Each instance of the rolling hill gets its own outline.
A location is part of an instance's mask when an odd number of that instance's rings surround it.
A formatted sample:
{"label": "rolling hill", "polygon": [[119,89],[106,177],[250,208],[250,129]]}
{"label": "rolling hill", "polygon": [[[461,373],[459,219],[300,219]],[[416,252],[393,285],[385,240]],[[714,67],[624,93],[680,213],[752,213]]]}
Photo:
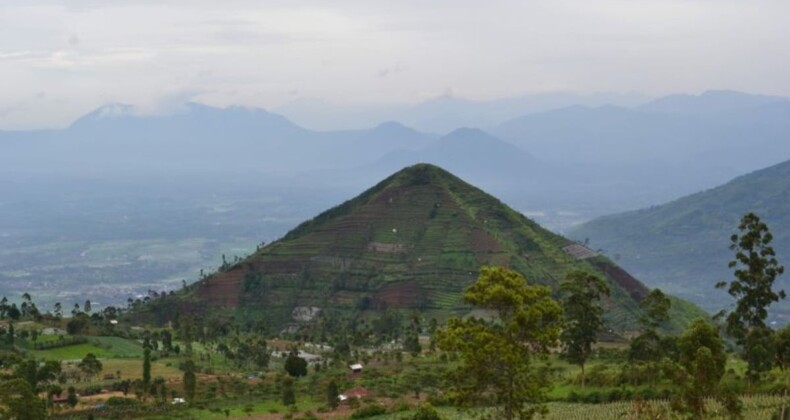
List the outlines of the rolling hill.
{"label": "rolling hill", "polygon": [[[690,300],[711,311],[722,309],[732,301],[724,292],[713,290],[717,281],[731,279],[732,275],[726,264],[734,257],[728,248],[730,236],[736,231],[739,220],[746,212],[754,212],[767,223],[774,237],[773,245],[780,261],[789,264],[790,252],[790,160],[777,165],[739,177],[722,186],[688,196],[661,206],[599,218],[577,228],[569,235],[579,239],[589,238],[591,247],[604,249],[608,255],[617,256],[617,262],[650,285]],[[790,306],[786,302],[775,305],[774,315],[786,317],[790,314]],[[786,275],[778,279],[778,287],[790,288],[790,280]]]}
{"label": "rolling hill", "polygon": [[[524,274],[529,281],[554,287],[570,271],[580,269],[598,273],[606,279],[612,290],[611,298],[606,301],[609,325],[621,332],[633,327],[639,311],[638,303],[648,290],[644,285],[607,259],[571,241],[546,230],[489,195],[436,166],[419,164],[401,170],[360,195],[301,224],[283,237],[236,263],[225,267],[175,297],[179,301],[163,306],[186,305],[184,310],[203,311],[208,307],[236,310],[248,316],[261,317],[279,326],[295,321],[293,315],[309,308],[341,310],[421,310],[440,319],[466,313],[471,309],[460,301],[461,293],[477,276],[481,265],[497,265],[510,267]],[[679,321],[701,313],[693,306],[677,301],[675,312]]]}

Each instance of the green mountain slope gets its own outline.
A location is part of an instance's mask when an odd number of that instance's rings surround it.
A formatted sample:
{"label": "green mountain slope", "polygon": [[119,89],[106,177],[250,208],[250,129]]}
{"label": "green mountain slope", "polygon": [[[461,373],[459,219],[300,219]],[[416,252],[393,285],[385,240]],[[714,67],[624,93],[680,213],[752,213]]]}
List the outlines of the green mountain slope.
{"label": "green mountain slope", "polygon": [[[420,164],[401,170],[355,198],[323,213],[239,262],[203,280],[182,294],[194,311],[210,307],[234,310],[242,317],[262,317],[272,324],[283,325],[302,319],[300,313],[310,314],[313,308],[347,311],[419,310],[441,319],[451,315],[464,315],[471,309],[460,301],[461,293],[477,276],[481,265],[497,265],[510,267],[523,273],[529,281],[555,287],[570,270],[581,269],[599,273],[606,278],[612,289],[612,296],[606,303],[608,320],[613,328],[624,331],[632,328],[638,315],[638,301],[649,291],[644,285],[607,259],[546,230],[489,195],[435,166]],[[679,304],[678,309],[690,316],[700,313]]]}
{"label": "green mountain slope", "polygon": [[[717,281],[731,279],[732,274],[727,265],[734,255],[728,248],[730,236],[736,232],[738,221],[747,212],[754,212],[766,222],[774,236],[773,244],[780,261],[790,265],[790,173],[790,161],[734,179],[725,185],[689,196],[661,206],[599,218],[583,225],[571,232],[571,237],[579,239],[589,238],[591,248],[603,248],[609,256],[615,256],[618,263],[653,287],[659,287],[668,292],[695,302],[710,311],[726,308],[732,301],[726,293],[713,289]],[[790,305],[780,302],[774,309],[774,315],[784,316],[790,313]],[[788,276],[779,277],[777,286],[789,289]]]}

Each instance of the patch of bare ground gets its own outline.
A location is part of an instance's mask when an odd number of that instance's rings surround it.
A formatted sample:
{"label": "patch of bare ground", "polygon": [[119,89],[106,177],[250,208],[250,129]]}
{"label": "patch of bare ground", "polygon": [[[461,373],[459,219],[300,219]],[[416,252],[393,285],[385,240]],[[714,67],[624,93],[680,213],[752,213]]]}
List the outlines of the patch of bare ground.
{"label": "patch of bare ground", "polygon": [[640,301],[648,294],[649,290],[641,282],[619,267],[606,262],[599,261],[593,263],[596,267],[604,273],[627,292],[635,301]]}
{"label": "patch of bare ground", "polygon": [[416,301],[424,297],[424,292],[420,286],[414,282],[398,282],[387,284],[381,288],[376,295],[377,299],[382,301],[390,308],[405,308],[413,306]]}
{"label": "patch of bare ground", "polygon": [[222,274],[200,284],[198,291],[198,295],[212,305],[234,308],[238,306],[240,290],[244,275],[247,270],[233,270]]}

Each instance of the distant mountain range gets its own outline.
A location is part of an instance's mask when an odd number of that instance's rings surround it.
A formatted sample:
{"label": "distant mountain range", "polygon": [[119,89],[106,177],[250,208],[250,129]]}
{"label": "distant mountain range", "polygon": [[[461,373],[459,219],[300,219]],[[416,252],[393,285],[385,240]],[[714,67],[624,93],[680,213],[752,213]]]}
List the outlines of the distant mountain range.
{"label": "distant mountain range", "polygon": [[[714,90],[698,96],[674,95],[629,108],[608,105],[594,108],[579,105],[524,115],[488,129],[457,128],[444,135],[426,133],[391,120],[369,129],[329,131],[308,130],[282,116],[260,109],[236,107],[221,109],[188,103],[172,114],[159,116],[141,115],[134,107],[116,104],[99,108],[63,130],[0,133],[0,166],[6,171],[106,174],[121,173],[159,173],[266,174],[281,177],[284,183],[331,184],[359,188],[403,166],[423,162],[439,164],[504,197],[519,208],[534,210],[562,207],[585,218],[659,203],[723,183],[735,176],[790,158],[790,102],[786,98]],[[485,119],[490,113],[544,108],[569,102],[594,103],[606,100],[637,103],[632,96],[605,96],[541,95],[481,103],[448,98],[422,104],[411,116],[470,115]]]}
{"label": "distant mountain range", "polygon": [[626,108],[611,106],[592,108],[577,106],[523,116],[490,129],[494,135],[520,146],[542,159],[580,164],[620,166],[630,164],[651,170],[661,170],[665,176],[672,176],[672,172],[679,171],[696,187],[703,183],[718,180],[722,182],[731,177],[777,163],[790,157],[790,102],[785,98],[749,95],[733,92],[709,92],[699,96],[672,96],[656,100],[637,108]]}
{"label": "distant mountain range", "polygon": [[646,103],[651,99],[643,95],[630,94],[603,93],[584,95],[566,93],[541,93],[491,100],[472,100],[446,95],[412,105],[392,104],[370,105],[338,105],[310,99],[300,99],[276,108],[273,111],[283,115],[303,126],[319,130],[335,130],[373,126],[382,121],[394,120],[422,131],[445,134],[462,127],[472,127],[481,128],[492,127],[523,115],[577,105],[593,107],[608,105],[631,107]]}
{"label": "distant mountain range", "polygon": [[[233,107],[223,109],[188,103],[166,115],[145,115],[133,106],[116,104],[102,107],[60,130],[0,131],[0,249],[0,291],[14,283],[14,290],[33,289],[37,281],[55,282],[67,278],[70,288],[89,277],[93,283],[132,278],[151,255],[123,252],[116,245],[132,236],[146,244],[200,238],[202,253],[146,265],[146,288],[160,278],[173,283],[207,265],[217,257],[209,248],[235,249],[278,237],[297,221],[358,192],[403,167],[420,163],[436,163],[499,197],[513,207],[560,233],[579,223],[603,215],[655,205],[722,184],[732,178],[790,158],[790,106],[785,98],[716,91],[696,96],[680,95],[649,101],[628,96],[597,96],[549,95],[481,102],[444,97],[398,113],[383,113],[365,129],[323,131],[305,128],[281,115],[261,109]],[[56,248],[56,263],[44,264],[41,249]],[[114,264],[100,264],[97,249],[119,250],[108,257]],[[67,240],[81,237],[80,252],[73,252]],[[434,130],[419,121],[435,121],[442,129]],[[257,223],[266,230],[245,228],[248,223]],[[24,270],[33,264],[42,270]]]}
{"label": "distant mountain range", "polygon": [[[755,212],[769,227],[774,237],[773,244],[781,263],[790,268],[790,160],[777,165],[739,177],[721,186],[682,198],[664,205],[600,218],[587,223],[570,232],[571,237],[588,241],[591,247],[603,250],[625,268],[650,285],[695,302],[711,312],[726,308],[733,300],[722,291],[714,290],[715,282],[732,279],[732,272],[727,266],[734,253],[728,249],[730,236],[736,232],[739,220],[746,212]],[[790,303],[785,302],[775,305],[775,314],[790,320]],[[790,277],[786,274],[780,278],[776,287],[790,291]]]}
{"label": "distant mountain range", "polygon": [[[560,282],[570,271],[579,269],[596,273],[606,280],[612,295],[605,301],[608,326],[621,333],[636,328],[640,301],[649,291],[644,285],[607,259],[543,228],[484,192],[433,165],[419,164],[399,171],[358,196],[303,223],[278,240],[152,307],[151,311],[161,323],[174,314],[173,307],[198,315],[218,306],[233,311],[241,318],[264,319],[269,325],[280,327],[300,320],[299,313],[322,311],[347,315],[389,310],[417,310],[437,319],[466,314],[471,308],[460,300],[462,292],[476,278],[482,264],[510,267],[524,274],[530,283],[547,285],[556,290]],[[702,313],[691,305],[676,299],[672,318],[679,326]]]}

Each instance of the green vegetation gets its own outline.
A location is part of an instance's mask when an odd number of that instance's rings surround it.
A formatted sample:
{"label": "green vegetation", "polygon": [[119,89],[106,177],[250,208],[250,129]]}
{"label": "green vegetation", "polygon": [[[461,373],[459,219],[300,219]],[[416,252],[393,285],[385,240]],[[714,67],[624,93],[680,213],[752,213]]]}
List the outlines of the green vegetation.
{"label": "green vegetation", "polygon": [[749,376],[753,379],[758,379],[760,374],[769,369],[771,364],[766,361],[771,351],[772,339],[772,331],[766,324],[768,306],[785,298],[785,290],[773,291],[775,279],[784,272],[784,268],[778,262],[771,244],[773,237],[768,228],[754,213],[748,213],[743,217],[739,226],[740,234],[731,236],[731,248],[735,253],[735,259],[728,264],[733,269],[736,279],[729,283],[719,282],[716,287],[722,288],[726,287],[729,294],[738,300],[736,308],[727,315],[727,332],[734,337],[742,348],[742,356],[747,360]]}
{"label": "green vegetation", "polygon": [[584,367],[592,352],[592,345],[596,343],[598,335],[604,325],[603,310],[600,304],[601,298],[609,295],[609,289],[599,277],[580,271],[569,273],[567,280],[560,287],[566,295],[562,302],[566,321],[560,337],[563,345],[563,354],[570,362],[580,366],[581,372],[581,386],[585,386],[585,376]]}
{"label": "green vegetation", "polygon": [[[773,245],[780,259],[790,259],[790,196],[786,193],[790,188],[790,162],[786,162],[739,177],[719,187],[688,196],[666,204],[635,211],[599,218],[570,231],[570,237],[581,240],[589,239],[590,247],[602,250],[638,278],[673,295],[692,301],[712,313],[727,307],[730,297],[724,292],[711,291],[716,282],[734,278],[727,264],[733,258],[726,239],[735,233],[740,220],[745,213],[755,213],[774,230]],[[790,302],[782,301],[773,306],[771,319],[776,320],[790,312]]]}
{"label": "green vegetation", "polygon": [[[291,239],[265,247],[246,260],[224,261],[221,271],[176,294],[156,294],[122,308],[107,307],[97,312],[92,300],[74,306],[70,316],[39,311],[31,295],[25,294],[18,304],[0,300],[0,408],[2,417],[214,419],[235,417],[416,419],[489,418],[767,418],[786,415],[789,385],[790,327],[775,332],[765,320],[770,306],[785,296],[773,286],[782,269],[770,248],[771,234],[755,215],[747,215],[733,242],[735,281],[727,284],[736,302],[724,325],[705,317],[688,322],[677,313],[693,314],[693,309],[657,290],[650,291],[605,258],[590,256],[580,259],[561,249],[569,242],[547,234],[502,206],[486,206],[492,199],[428,166],[420,166],[384,184],[406,187],[373,191],[366,202],[349,204],[331,218],[322,218]],[[401,201],[425,200],[426,194],[412,188],[431,188],[441,182],[450,183],[432,192],[432,207],[423,208],[429,221],[462,216],[477,231],[474,241],[448,229],[440,253],[420,252],[433,262],[411,259],[412,248],[436,244],[419,240],[400,243],[397,238],[410,233],[408,224],[374,233],[384,209]],[[337,239],[342,226],[361,226],[369,231],[361,251]],[[462,274],[451,265],[502,257],[507,257],[508,267],[483,265]],[[466,196],[449,214],[442,214],[451,205],[436,196]],[[430,223],[411,233],[423,238],[434,234]],[[311,237],[323,242],[317,254],[306,252]],[[431,290],[440,290],[445,303],[434,306]],[[363,253],[365,257],[340,257],[342,251]],[[321,276],[336,275],[329,283]]]}
{"label": "green vegetation", "polygon": [[452,398],[460,405],[477,405],[485,403],[503,407],[496,417],[510,420],[530,418],[541,409],[534,404],[542,402],[545,389],[549,383],[545,375],[534,367],[534,358],[547,356],[551,347],[556,346],[560,333],[562,310],[559,304],[550,297],[550,289],[543,286],[529,286],[521,274],[500,268],[483,267],[479,279],[468,288],[463,299],[474,306],[494,311],[497,315],[495,322],[472,318],[452,319],[439,333],[438,344],[442,350],[459,353],[462,362],[452,374]]}
{"label": "green vegetation", "polygon": [[[460,299],[461,293],[478,276],[481,265],[506,266],[557,292],[559,281],[578,269],[599,276],[611,292],[603,303],[606,324],[620,334],[636,330],[640,309],[638,301],[650,291],[645,286],[605,258],[594,254],[579,257],[564,248],[580,246],[539,226],[491,196],[435,166],[422,164],[404,169],[358,196],[300,225],[283,237],[239,261],[225,261],[219,271],[172,296],[166,295],[135,308],[135,321],[160,325],[173,320],[172,313],[226,315],[249,322],[265,321],[270,329],[290,327],[304,328],[303,335],[315,339],[323,332],[304,327],[309,318],[334,316],[354,319],[376,317],[387,311],[398,311],[402,317],[415,310],[441,320],[468,313],[473,307]],[[679,332],[693,319],[705,314],[687,305],[684,310],[672,313]]]}

